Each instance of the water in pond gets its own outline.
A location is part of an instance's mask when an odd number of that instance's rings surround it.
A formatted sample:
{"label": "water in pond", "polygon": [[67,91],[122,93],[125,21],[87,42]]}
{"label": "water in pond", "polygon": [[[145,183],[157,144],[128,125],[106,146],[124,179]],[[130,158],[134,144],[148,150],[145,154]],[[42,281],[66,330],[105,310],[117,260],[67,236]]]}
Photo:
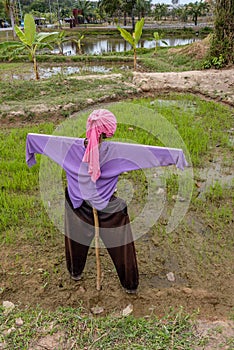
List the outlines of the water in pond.
{"label": "water in pond", "polygon": [[[112,52],[122,52],[126,51],[131,50],[131,45],[122,39],[114,38],[105,38],[107,39],[101,38],[86,38],[81,42],[82,46],[82,53],[91,55],[93,54],[98,55],[103,53]],[[202,40],[196,37],[188,38],[184,39],[180,38],[166,38],[157,42],[157,45],[162,47],[169,46],[174,46],[185,45],[193,43],[193,42]],[[76,55],[78,52],[77,47],[73,42],[68,42],[63,44],[64,54],[71,55]],[[156,42],[155,40],[141,40],[138,45],[138,47],[145,48],[155,48]],[[58,53],[58,49],[54,49],[53,53]],[[167,45],[164,43],[166,41]]]}
{"label": "water in pond", "polygon": [[[100,65],[90,63],[85,65],[80,63],[76,63],[76,65],[72,66],[66,66],[56,65],[50,66],[41,63],[39,67],[39,74],[41,79],[47,79],[53,76],[58,75],[63,75],[65,76],[75,74],[82,74],[97,73],[102,74],[109,73],[114,69],[112,64],[105,63],[105,65],[100,64]],[[23,72],[18,72],[16,73],[14,68],[7,72],[1,74],[1,79],[8,80],[10,75],[11,79],[22,80],[30,80],[35,79],[35,75],[33,71],[33,67],[32,64],[29,64],[23,68],[25,68]],[[117,66],[122,69],[127,70],[131,68],[127,65],[121,66],[123,65],[115,62],[115,67]]]}

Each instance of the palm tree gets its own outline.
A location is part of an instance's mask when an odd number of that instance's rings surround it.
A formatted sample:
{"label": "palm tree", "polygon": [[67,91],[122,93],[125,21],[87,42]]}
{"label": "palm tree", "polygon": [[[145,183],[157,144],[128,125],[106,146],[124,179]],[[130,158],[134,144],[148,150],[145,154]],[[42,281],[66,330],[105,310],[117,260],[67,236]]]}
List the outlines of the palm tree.
{"label": "palm tree", "polygon": [[145,17],[145,14],[148,12],[150,12],[151,6],[151,1],[153,0],[137,0],[136,3],[136,11],[138,14],[138,19],[140,20],[141,17]]}
{"label": "palm tree", "polygon": [[161,3],[163,4],[156,4],[155,6],[154,15],[156,20],[161,20],[164,16],[166,19],[166,17],[168,13],[168,6],[169,5]]}
{"label": "palm tree", "polygon": [[88,16],[92,14],[93,7],[92,6],[91,2],[86,0],[77,0],[76,3],[77,8],[81,10],[82,10],[82,14],[84,21],[87,20]]}
{"label": "palm tree", "polygon": [[123,3],[123,0],[111,0],[113,1],[107,0],[100,0],[98,4],[98,7],[104,11],[108,16],[112,17],[117,10],[122,7]]}
{"label": "palm tree", "polygon": [[210,6],[207,2],[203,2],[202,0],[200,2],[196,1],[195,3],[190,3],[186,6],[188,14],[192,15],[192,18],[194,22],[195,26],[197,25],[198,17],[201,16],[205,15],[209,10]]}

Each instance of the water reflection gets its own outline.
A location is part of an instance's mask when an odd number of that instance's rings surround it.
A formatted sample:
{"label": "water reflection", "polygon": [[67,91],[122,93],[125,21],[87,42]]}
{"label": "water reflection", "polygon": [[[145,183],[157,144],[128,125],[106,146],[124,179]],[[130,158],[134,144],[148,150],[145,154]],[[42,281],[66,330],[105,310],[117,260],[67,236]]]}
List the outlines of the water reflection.
{"label": "water reflection", "polygon": [[[39,67],[39,74],[41,79],[47,79],[57,75],[65,76],[75,74],[96,73],[102,74],[109,73],[113,70],[113,65],[106,63],[103,65],[98,65],[90,63],[85,65],[77,64],[74,66],[59,66],[43,67]],[[35,80],[35,75],[32,67],[29,71],[16,74],[15,73],[11,74],[11,79],[22,80]],[[122,66],[118,63],[115,63],[115,67],[120,67],[118,68],[127,70],[132,68],[126,65]],[[8,80],[10,75],[6,73],[0,77],[4,80]]]}
{"label": "water reflection", "polygon": [[[98,55],[103,53],[114,52],[122,52],[126,51],[131,50],[131,45],[122,39],[114,38],[102,39],[93,38],[87,39],[89,38],[82,40],[82,53],[92,55]],[[173,46],[186,45],[200,40],[202,40],[196,37],[194,38],[188,38],[184,39],[180,38],[166,38],[157,42],[157,46],[163,47],[168,46]],[[74,55],[78,54],[78,50],[76,45],[72,42],[68,42],[63,44],[64,54],[70,55]],[[155,48],[156,42],[155,40],[141,40],[138,45],[139,48]],[[54,49],[53,53],[58,53],[58,49]],[[166,41],[167,45],[164,43]]]}
{"label": "water reflection", "polygon": [[40,76],[43,78],[50,78],[51,76],[60,74],[61,75],[70,75],[79,73],[83,73],[87,72],[92,73],[109,73],[112,69],[105,66],[91,66],[85,65],[87,66],[75,66],[61,67],[41,68],[40,71]]}

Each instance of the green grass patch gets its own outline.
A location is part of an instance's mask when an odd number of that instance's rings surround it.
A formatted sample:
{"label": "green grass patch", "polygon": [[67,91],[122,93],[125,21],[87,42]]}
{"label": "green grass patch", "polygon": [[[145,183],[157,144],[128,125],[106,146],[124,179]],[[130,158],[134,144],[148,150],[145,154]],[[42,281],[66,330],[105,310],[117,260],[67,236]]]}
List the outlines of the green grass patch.
{"label": "green grass patch", "polygon": [[[228,150],[230,146],[226,130],[230,129],[232,124],[232,113],[229,107],[221,106],[216,103],[203,101],[191,95],[182,95],[171,94],[167,99],[161,98],[156,100],[146,99],[136,99],[133,104],[120,103],[113,106],[118,115],[123,115],[125,119],[118,126],[114,139],[119,140],[130,140],[137,143],[171,147],[183,147],[182,139],[190,155],[193,166],[200,166],[206,163],[217,143]],[[37,217],[36,211],[43,212],[40,201],[35,196],[39,188],[39,163],[30,169],[26,166],[25,157],[25,148],[26,136],[28,132],[52,134],[54,127],[52,123],[44,124],[38,126],[26,127],[0,131],[0,148],[1,152],[0,165],[1,176],[0,181],[0,207],[1,217],[0,222],[1,230],[10,230],[18,225],[23,225],[25,218],[28,226],[33,226],[33,220],[38,223],[39,227],[47,227],[46,219],[42,217]],[[63,123],[63,127],[56,132],[65,136],[84,137],[87,115],[84,113],[82,118],[69,120]],[[143,172],[137,171],[127,175],[138,189],[135,200],[140,203],[145,197],[147,190],[147,181]],[[169,199],[176,195],[178,188],[178,175],[168,172],[164,174]],[[220,184],[216,184],[206,195],[206,199],[213,202],[219,200],[227,195]],[[138,127],[134,125],[134,117],[139,122],[139,118],[136,114],[139,104],[148,115],[147,119],[142,116]],[[186,193],[186,184],[184,190]],[[52,90],[52,82],[50,86]],[[25,87],[25,95],[27,90]]]}
{"label": "green grass patch", "polygon": [[[27,109],[27,105],[31,104],[31,106],[41,103],[42,104],[47,104],[50,106],[56,106],[68,103],[74,103],[75,105],[79,105],[79,109],[85,105],[86,98],[90,98],[97,99],[103,97],[104,92],[109,95],[113,93],[123,96],[127,95],[126,91],[128,87],[123,85],[117,84],[110,79],[103,79],[101,75],[96,79],[79,80],[68,78],[65,79],[61,74],[48,80],[42,80],[37,82],[33,81],[22,81],[24,80],[15,81],[10,83],[6,81],[0,81],[0,88],[1,92],[0,99],[0,103],[4,103],[9,102],[11,106],[15,103],[20,104],[21,101],[25,101],[21,108],[25,110]],[[87,90],[87,83],[89,87]],[[44,115],[48,114],[46,111]]]}
{"label": "green grass patch", "polygon": [[[70,308],[60,308],[55,312],[50,312],[39,308],[20,310],[17,307],[5,315],[2,307],[1,322],[1,336],[0,341],[7,344],[8,348],[15,349],[28,349],[29,346],[35,347],[42,339],[53,340],[57,343],[55,348],[70,348],[71,344],[73,349],[120,349],[159,349],[163,350],[174,349],[180,349],[189,350],[199,343],[200,339],[196,338],[195,333],[193,316],[186,315],[182,309],[177,312],[171,311],[164,317],[160,319],[154,316],[147,318],[140,318],[117,316],[96,317],[85,314],[83,309],[80,307],[76,309]],[[16,326],[16,322],[20,322],[21,326]]]}
{"label": "green grass patch", "polygon": [[[233,121],[232,109],[227,106],[223,106],[217,103],[209,101],[204,101],[196,97],[189,94],[185,95],[171,94],[169,96],[155,99],[153,102],[151,99],[145,99],[135,100],[134,103],[142,105],[152,109],[157,113],[158,113],[176,128],[188,149],[194,166],[201,166],[210,154],[216,145],[220,147],[232,149],[232,148],[227,131],[231,129]],[[168,135],[168,139],[170,139],[170,135]]]}

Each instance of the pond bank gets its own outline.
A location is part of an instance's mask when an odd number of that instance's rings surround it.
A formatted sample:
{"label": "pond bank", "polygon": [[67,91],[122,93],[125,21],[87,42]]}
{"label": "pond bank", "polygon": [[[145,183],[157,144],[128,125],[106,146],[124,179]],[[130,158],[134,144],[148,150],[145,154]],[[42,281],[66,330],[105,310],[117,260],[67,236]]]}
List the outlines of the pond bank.
{"label": "pond bank", "polygon": [[146,92],[172,90],[184,92],[188,92],[197,93],[218,101],[226,103],[234,107],[234,67],[221,70],[210,70],[196,71],[176,72],[154,73],[141,73],[135,72],[133,78],[133,84],[138,87],[141,91]]}
{"label": "pond bank", "polygon": [[[176,72],[154,73],[149,73],[135,72],[132,74],[95,74],[82,76],[78,74],[66,78],[63,83],[56,83],[60,92],[64,83],[68,89],[70,85],[70,90],[64,100],[54,98],[45,98],[47,94],[44,90],[42,85],[40,93],[36,100],[30,98],[27,102],[19,100],[11,101],[5,100],[1,105],[0,121],[2,126],[6,127],[24,125],[26,121],[52,120],[63,118],[79,111],[81,107],[80,99],[82,99],[82,108],[92,106],[98,103],[106,103],[123,99],[148,95],[152,96],[159,93],[167,93],[171,91],[181,92],[185,93],[190,92],[212,100],[234,106],[234,66],[228,69]],[[92,85],[99,86],[95,94],[85,97],[83,88]]]}

